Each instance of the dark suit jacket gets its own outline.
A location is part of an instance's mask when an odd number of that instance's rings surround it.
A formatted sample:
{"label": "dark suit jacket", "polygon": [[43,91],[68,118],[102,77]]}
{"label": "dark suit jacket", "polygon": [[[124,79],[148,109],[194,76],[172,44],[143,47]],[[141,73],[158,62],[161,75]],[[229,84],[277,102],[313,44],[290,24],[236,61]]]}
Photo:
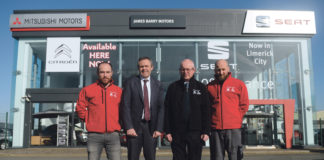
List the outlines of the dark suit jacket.
{"label": "dark suit jacket", "polygon": [[[133,128],[137,132],[141,122],[144,108],[144,102],[143,93],[140,80],[140,76],[133,76],[126,81],[123,90],[122,98],[121,103],[121,113],[123,128],[126,130]],[[150,79],[151,94],[150,105],[150,121],[149,123],[151,135],[154,131],[158,131],[162,132],[163,128],[164,116],[164,108],[163,89],[161,83],[157,80],[152,77]]]}

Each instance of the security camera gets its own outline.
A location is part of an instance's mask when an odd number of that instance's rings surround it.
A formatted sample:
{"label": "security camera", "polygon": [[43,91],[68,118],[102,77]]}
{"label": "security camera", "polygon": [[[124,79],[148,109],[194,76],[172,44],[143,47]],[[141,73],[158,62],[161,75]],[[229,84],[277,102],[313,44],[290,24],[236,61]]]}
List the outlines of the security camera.
{"label": "security camera", "polygon": [[30,99],[31,97],[27,95],[27,96],[22,97],[21,99],[27,101],[25,102],[30,102]]}

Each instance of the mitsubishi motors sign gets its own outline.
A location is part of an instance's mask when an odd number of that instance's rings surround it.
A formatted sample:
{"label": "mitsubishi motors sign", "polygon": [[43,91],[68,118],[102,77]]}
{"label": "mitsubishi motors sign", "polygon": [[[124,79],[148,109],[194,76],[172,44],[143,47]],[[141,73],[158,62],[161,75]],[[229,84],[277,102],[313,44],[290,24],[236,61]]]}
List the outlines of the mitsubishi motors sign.
{"label": "mitsubishi motors sign", "polygon": [[252,10],[248,10],[246,16],[243,33],[271,33],[294,34],[316,34],[315,16],[313,11],[270,11]]}
{"label": "mitsubishi motors sign", "polygon": [[80,37],[69,37],[65,38],[61,37],[56,37],[58,38],[47,38],[46,60],[46,72],[79,72],[80,70]]}
{"label": "mitsubishi motors sign", "polygon": [[56,30],[89,30],[90,28],[90,17],[86,15],[88,14],[86,13],[54,13],[50,14],[12,14],[10,17],[9,25],[10,24],[11,31],[29,31]]}

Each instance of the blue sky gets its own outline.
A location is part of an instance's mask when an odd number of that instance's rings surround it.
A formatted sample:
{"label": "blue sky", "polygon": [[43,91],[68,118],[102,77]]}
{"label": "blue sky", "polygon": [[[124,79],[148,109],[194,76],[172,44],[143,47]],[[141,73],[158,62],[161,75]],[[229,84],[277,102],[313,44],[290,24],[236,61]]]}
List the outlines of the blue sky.
{"label": "blue sky", "polygon": [[20,0],[2,0],[0,8],[0,17],[2,22],[0,24],[0,40],[1,44],[0,73],[1,77],[0,82],[0,114],[9,111],[10,105],[11,79],[12,81],[13,65],[14,40],[11,36],[11,33],[9,29],[9,18],[13,11],[14,10],[27,10],[60,9],[144,9],[148,8],[155,9],[232,9],[249,9],[272,10],[306,10],[315,11],[317,34],[312,37],[312,53],[314,81],[315,105],[318,110],[324,110],[324,102],[322,99],[324,96],[324,74],[320,71],[324,66],[323,59],[324,61],[324,0],[228,0],[224,1],[214,0],[138,0],[60,0],[30,0],[26,1]]}

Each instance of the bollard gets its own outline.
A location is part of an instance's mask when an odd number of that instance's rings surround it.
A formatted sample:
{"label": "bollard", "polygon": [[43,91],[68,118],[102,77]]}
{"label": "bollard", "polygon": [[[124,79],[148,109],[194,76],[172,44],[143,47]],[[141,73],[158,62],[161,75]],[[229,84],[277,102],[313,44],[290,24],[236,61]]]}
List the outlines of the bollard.
{"label": "bollard", "polygon": [[7,149],[8,147],[9,142],[7,141],[8,133],[8,112],[6,112],[6,117],[5,130],[5,140],[4,138],[5,148],[3,149]]}
{"label": "bollard", "polygon": [[324,142],[323,138],[324,140],[323,135],[322,126],[322,122],[321,118],[319,119],[320,123],[319,126],[320,124],[320,135],[321,145],[324,146],[323,142]]}

